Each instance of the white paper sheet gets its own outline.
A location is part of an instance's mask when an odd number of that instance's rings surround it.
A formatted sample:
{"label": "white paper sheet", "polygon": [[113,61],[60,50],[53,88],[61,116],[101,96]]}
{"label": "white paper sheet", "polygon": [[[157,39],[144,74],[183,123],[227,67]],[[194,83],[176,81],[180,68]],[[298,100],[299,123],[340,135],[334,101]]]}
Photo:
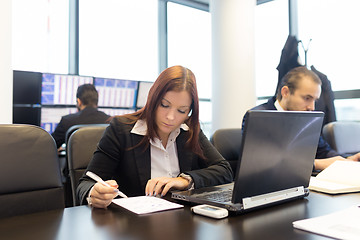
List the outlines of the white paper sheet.
{"label": "white paper sheet", "polygon": [[360,217],[360,206],[355,206],[341,211],[318,217],[307,219],[297,221],[293,222],[293,226],[298,229],[299,229],[338,239],[360,239],[360,223],[359,225]]}
{"label": "white paper sheet", "polygon": [[134,197],[124,198],[114,199],[112,202],[137,214],[144,214],[161,211],[173,209],[181,208],[184,206],[179,204],[171,202],[161,198],[155,197],[144,196],[140,196],[138,197]]}

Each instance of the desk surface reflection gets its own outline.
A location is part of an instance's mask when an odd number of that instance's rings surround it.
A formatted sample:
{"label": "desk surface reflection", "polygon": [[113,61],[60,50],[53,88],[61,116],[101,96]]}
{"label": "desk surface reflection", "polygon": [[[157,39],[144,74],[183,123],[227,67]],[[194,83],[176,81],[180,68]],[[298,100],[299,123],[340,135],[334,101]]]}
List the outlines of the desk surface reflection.
{"label": "desk surface reflection", "polygon": [[182,239],[204,239],[208,240],[215,239],[329,239],[325,237],[294,229],[292,225],[293,221],[322,215],[343,209],[360,203],[360,193],[339,195],[335,196],[312,192],[307,198],[282,204],[236,216],[232,216],[219,220],[211,219],[191,213],[190,206],[186,205],[183,209],[179,209],[139,216],[124,209],[116,206],[110,206],[108,210],[100,209],[93,209],[87,206],[82,206],[4,219],[0,219],[0,227],[1,239],[64,239],[150,239]]}

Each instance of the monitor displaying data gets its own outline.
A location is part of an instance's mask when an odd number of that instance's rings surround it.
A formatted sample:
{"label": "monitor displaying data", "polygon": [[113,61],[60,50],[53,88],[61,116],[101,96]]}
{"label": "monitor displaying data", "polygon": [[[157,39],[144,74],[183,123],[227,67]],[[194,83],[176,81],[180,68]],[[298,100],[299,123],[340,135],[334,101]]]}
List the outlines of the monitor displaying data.
{"label": "monitor displaying data", "polygon": [[137,93],[138,85],[138,81],[124,80],[119,79],[99,78],[94,78],[94,84],[99,94],[99,98],[98,107],[115,107],[134,108],[136,99],[135,97]]}
{"label": "monitor displaying data", "polygon": [[86,83],[93,84],[93,77],[71,75],[55,74],[43,73],[42,76],[41,104],[46,105],[58,105],[56,104],[65,105],[76,105],[76,94],[78,86],[84,84],[88,84]]}
{"label": "monitor displaying data", "polygon": [[53,132],[60,121],[62,116],[73,113],[77,113],[77,108],[75,107],[42,107],[41,110],[41,115],[40,126],[45,130],[51,134]]}
{"label": "monitor displaying data", "polygon": [[140,83],[139,81],[139,86],[137,98],[137,102],[136,106],[137,108],[141,108],[145,106],[147,100],[148,94],[149,91],[153,84],[153,82],[149,82],[141,81]]}
{"label": "monitor displaying data", "polygon": [[110,116],[116,116],[132,113],[136,111],[133,109],[129,109],[113,108],[98,108],[98,110],[103,112]]}

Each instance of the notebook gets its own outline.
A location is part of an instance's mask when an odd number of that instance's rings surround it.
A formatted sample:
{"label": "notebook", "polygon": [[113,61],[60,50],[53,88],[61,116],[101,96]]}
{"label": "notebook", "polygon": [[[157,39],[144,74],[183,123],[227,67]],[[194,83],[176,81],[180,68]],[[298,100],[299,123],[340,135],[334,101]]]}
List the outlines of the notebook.
{"label": "notebook", "polygon": [[[172,192],[172,198],[187,202],[199,204],[207,204],[222,207],[234,212],[239,213],[271,205],[304,197],[309,194],[308,186],[312,171],[317,147],[323,122],[324,112],[286,111],[249,110],[247,116],[244,126],[237,169],[233,183],[203,188],[184,191]],[[227,197],[227,199],[217,199],[220,198]]]}

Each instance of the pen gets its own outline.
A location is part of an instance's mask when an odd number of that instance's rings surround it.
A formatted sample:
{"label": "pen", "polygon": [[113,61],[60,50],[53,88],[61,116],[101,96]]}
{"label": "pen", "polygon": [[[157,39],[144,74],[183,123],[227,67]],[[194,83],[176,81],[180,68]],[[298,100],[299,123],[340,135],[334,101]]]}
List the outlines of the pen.
{"label": "pen", "polygon": [[[103,184],[105,186],[112,187],[109,184],[102,180],[99,176],[92,172],[88,171],[86,173],[87,177],[88,176],[97,182]],[[116,189],[117,194],[122,197],[124,198],[128,198],[125,194],[120,191],[121,190]]]}

